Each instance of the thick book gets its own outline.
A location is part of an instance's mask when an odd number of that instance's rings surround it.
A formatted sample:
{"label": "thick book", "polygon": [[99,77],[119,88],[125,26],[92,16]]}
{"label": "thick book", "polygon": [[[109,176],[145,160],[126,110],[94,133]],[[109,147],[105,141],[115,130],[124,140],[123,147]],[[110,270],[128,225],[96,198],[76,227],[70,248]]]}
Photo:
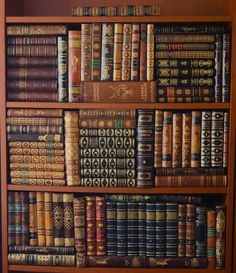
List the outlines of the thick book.
{"label": "thick book", "polygon": [[106,255],[106,220],[105,201],[104,196],[97,196],[95,197],[96,207],[96,254],[97,256],[101,256]]}
{"label": "thick book", "polygon": [[58,60],[58,100],[59,102],[63,102],[68,101],[68,87],[67,89],[68,81],[68,41],[67,37],[61,36],[57,38]]}
{"label": "thick book", "polygon": [[165,236],[166,246],[166,257],[177,257],[178,255],[178,204],[176,203],[166,203],[166,232]]}
{"label": "thick book", "polygon": [[172,143],[172,168],[177,168],[182,166],[182,160],[181,156],[182,148],[182,113],[173,113],[173,124]]}
{"label": "thick book", "polygon": [[99,23],[93,23],[92,25],[91,36],[92,34],[91,45],[91,80],[94,81],[98,81],[100,80],[101,68],[101,24]]}
{"label": "thick book", "polygon": [[44,197],[44,192],[36,192],[37,216],[37,226],[38,244],[40,246],[45,246],[46,244],[46,238],[45,221],[45,214]]}
{"label": "thick book", "polygon": [[141,255],[146,255],[146,202],[143,201],[145,200],[140,200],[140,202],[138,202],[138,254]]}
{"label": "thick book", "polygon": [[185,257],[186,255],[186,204],[178,204],[178,257]]}
{"label": "thick book", "polygon": [[115,23],[114,28],[114,43],[113,62],[113,81],[121,81],[121,77],[122,59],[123,41],[123,24],[119,23]]}
{"label": "thick book", "polygon": [[201,112],[199,111],[192,111],[192,116],[191,135],[191,167],[196,168],[200,167],[201,161]]}
{"label": "thick book", "polygon": [[127,23],[123,25],[123,36],[122,55],[122,64],[121,77],[122,81],[129,81],[131,78],[131,56],[132,38],[132,24],[129,24]]}
{"label": "thick book", "polygon": [[140,81],[146,81],[147,79],[147,24],[143,23],[141,25],[140,42],[140,73],[139,71],[140,77]]}
{"label": "thick book", "polygon": [[[136,111],[133,109],[80,109],[79,114],[80,118],[123,118],[135,118],[136,116]],[[108,134],[109,132],[113,133],[110,129],[106,131],[100,131],[98,129],[98,133],[100,132],[100,134],[104,133]],[[118,135],[118,131],[114,131],[114,134],[117,135]],[[128,134],[128,130],[123,131],[126,132],[127,132],[127,136]],[[80,133],[84,131],[82,130],[80,130]],[[122,131],[121,129],[120,134]]]}
{"label": "thick book", "polygon": [[225,266],[225,256],[226,248],[225,250],[226,240],[226,209],[225,205],[217,205],[216,208],[216,269],[223,269]]}
{"label": "thick book", "polygon": [[186,212],[186,257],[195,257],[196,253],[196,205],[194,204],[187,204],[186,207],[187,207]]}
{"label": "thick book", "polygon": [[53,36],[13,36],[7,38],[7,44],[10,45],[56,45],[57,43],[57,37]]}
{"label": "thick book", "polygon": [[92,43],[92,24],[82,24],[81,27],[81,81],[90,81],[91,79],[91,63]]}
{"label": "thick book", "polygon": [[57,67],[57,58],[55,57],[39,57],[41,58],[30,56],[28,57],[24,56],[8,56],[7,61],[8,68],[9,67],[14,67],[16,68],[21,67],[25,68],[36,67]]}
{"label": "thick book", "polygon": [[154,39],[155,25],[153,24],[147,24],[147,81],[153,81],[154,79],[154,57],[155,55],[154,50],[155,46]]}
{"label": "thick book", "polygon": [[70,247],[75,245],[74,232],[74,223],[73,204],[73,199],[74,195],[69,193],[63,193],[63,215],[64,229],[65,247]]}
{"label": "thick book", "polygon": [[96,255],[96,203],[95,196],[87,196],[85,197],[86,213],[86,238],[87,242],[86,246],[87,256],[92,256]]}
{"label": "thick book", "polygon": [[[8,109],[7,112],[7,117],[43,117],[43,118],[47,117],[51,118],[55,117],[62,117],[63,115],[63,110],[57,109],[49,110],[51,109]],[[20,125],[22,125],[21,123]]]}
{"label": "thick book", "polygon": [[7,48],[7,55],[10,56],[23,56],[27,57],[32,56],[36,57],[53,56],[57,56],[57,47],[54,45],[8,45]]}
{"label": "thick book", "polygon": [[34,24],[36,25],[28,24],[30,25],[25,25],[17,24],[19,25],[14,25],[8,26],[6,31],[8,36],[29,36],[34,35],[32,36],[45,35],[66,35],[67,29],[66,25],[40,25]]}
{"label": "thick book", "polygon": [[82,100],[84,102],[101,102],[108,103],[106,102],[120,103],[125,103],[152,102],[156,102],[156,86],[157,86],[155,81],[145,82],[136,82],[134,81],[128,82],[110,82],[109,83],[103,82],[81,82]]}
{"label": "thick book", "polygon": [[163,168],[172,167],[172,140],[173,116],[172,112],[166,111],[164,111],[163,114],[163,122],[162,141],[162,166]]}
{"label": "thick book", "polygon": [[53,207],[52,193],[48,192],[44,192],[44,198],[45,216],[45,238],[46,244],[44,244],[48,247],[50,247],[54,246],[53,231]]}
{"label": "thick book", "polygon": [[131,74],[130,79],[133,81],[138,81],[139,79],[139,70],[140,52],[140,24],[136,23],[135,22],[132,26],[131,51]]}
{"label": "thick book", "polygon": [[210,209],[208,210],[207,211],[207,254],[208,268],[211,269],[215,269],[216,265],[216,213],[215,209]]}
{"label": "thick book", "polygon": [[192,43],[214,43],[215,41],[215,35],[211,34],[184,34],[178,35],[180,34],[159,34],[161,35],[156,35],[156,44],[161,43],[187,43],[185,42]]}
{"label": "thick book", "polygon": [[24,80],[55,80],[57,77],[57,68],[55,67],[48,67],[50,68],[42,67],[43,68],[33,67],[29,68],[21,67],[17,68],[13,67],[8,67],[7,70],[7,79],[10,80],[15,80],[19,81]]}

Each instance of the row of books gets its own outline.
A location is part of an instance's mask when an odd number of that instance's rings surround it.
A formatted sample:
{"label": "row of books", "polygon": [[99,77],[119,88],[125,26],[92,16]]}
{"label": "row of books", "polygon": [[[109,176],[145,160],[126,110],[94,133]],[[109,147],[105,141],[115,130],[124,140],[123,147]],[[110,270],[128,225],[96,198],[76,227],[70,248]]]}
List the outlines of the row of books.
{"label": "row of books", "polygon": [[[99,257],[104,260],[104,256],[111,257],[133,257],[138,256],[162,258],[202,258],[207,258],[209,268],[224,268],[225,250],[225,229],[226,209],[224,205],[202,204],[202,198],[198,196],[184,196],[132,195],[77,195],[66,193],[29,192],[10,192],[8,196],[8,212],[9,216],[8,235],[10,263],[14,263],[14,255],[16,263],[40,264],[40,258],[37,263],[37,254],[48,256],[49,260],[53,259],[50,255],[76,255],[76,267],[86,267],[86,256]],[[72,257],[67,262],[70,266],[74,266]],[[40,246],[43,252],[40,253]],[[172,200],[182,200],[177,202]]]}
{"label": "row of books", "polygon": [[69,111],[42,109],[38,110],[28,109],[8,109],[7,114],[7,135],[9,148],[10,170],[11,184],[23,184],[85,186],[119,186],[136,187],[197,186],[226,186],[227,180],[228,145],[229,145],[228,133],[229,123],[227,111],[192,111],[178,112],[159,110],[127,110],[105,109],[82,109],[78,111]]}
{"label": "row of books", "polygon": [[[66,25],[31,25],[27,26],[23,25],[8,26],[7,30],[8,40],[7,51],[8,55],[7,84],[8,85],[8,100],[90,102],[215,102],[229,102],[230,76],[229,78],[230,37],[223,25],[187,25],[173,26],[149,24],[129,23],[125,24],[119,23],[94,23],[79,25],[77,30],[67,30]],[[109,84],[103,82],[108,80]]]}

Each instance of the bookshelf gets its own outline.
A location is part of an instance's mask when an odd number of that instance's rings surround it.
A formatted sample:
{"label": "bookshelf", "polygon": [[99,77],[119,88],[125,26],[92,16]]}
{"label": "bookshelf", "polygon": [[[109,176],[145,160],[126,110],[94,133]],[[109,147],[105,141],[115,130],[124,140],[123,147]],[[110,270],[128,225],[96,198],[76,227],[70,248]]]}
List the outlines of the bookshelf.
{"label": "bookshelf", "polygon": [[[17,265],[8,265],[7,258],[7,248],[8,244],[7,239],[7,193],[13,191],[37,191],[83,193],[101,193],[103,189],[94,187],[42,186],[13,185],[9,184],[6,133],[6,112],[8,108],[57,109],[94,109],[98,108],[103,109],[111,108],[116,109],[122,109],[125,104],[119,103],[112,105],[108,103],[80,103],[38,102],[8,102],[6,99],[6,53],[5,43],[0,43],[0,54],[1,68],[0,78],[1,86],[0,101],[1,129],[1,208],[2,230],[2,273],[15,272],[46,272],[50,273],[54,272],[67,273],[71,272],[91,273],[95,272],[102,273],[110,273],[158,272],[162,273],[171,272],[183,273],[187,272],[232,273],[233,233],[233,221],[234,187],[235,175],[234,171],[235,153],[236,95],[236,84],[234,80],[236,73],[236,17],[232,12],[236,9],[236,4],[234,0],[190,0],[179,0],[178,5],[174,5],[173,0],[163,0],[157,1],[153,0],[145,1],[149,4],[158,3],[163,5],[164,15],[156,17],[123,17],[75,17],[69,16],[71,12],[71,8],[75,6],[83,6],[85,1],[69,0],[43,0],[39,1],[35,0],[0,0],[0,36],[2,41],[6,41],[5,30],[7,24],[32,23],[39,23],[52,24],[60,23],[70,25],[84,23],[105,22],[160,23],[195,23],[214,22],[225,23],[230,26],[232,30],[231,65],[231,82],[230,103],[151,103],[147,104],[143,103],[130,103],[125,106],[126,109],[163,109],[173,110],[177,109],[181,110],[206,110],[210,109],[221,110],[228,110],[230,114],[230,129],[229,140],[230,146],[228,158],[228,186],[225,188],[221,187],[175,188],[107,188],[106,193],[163,194],[182,194],[221,195],[225,201],[227,208],[226,251],[226,260],[225,269],[220,270],[212,269],[169,269],[135,268],[131,269],[113,268],[82,268],[48,267]],[[141,0],[122,0],[119,4],[143,4]],[[101,5],[101,1],[91,0],[90,5]],[[111,0],[102,0],[102,5],[111,5]]]}

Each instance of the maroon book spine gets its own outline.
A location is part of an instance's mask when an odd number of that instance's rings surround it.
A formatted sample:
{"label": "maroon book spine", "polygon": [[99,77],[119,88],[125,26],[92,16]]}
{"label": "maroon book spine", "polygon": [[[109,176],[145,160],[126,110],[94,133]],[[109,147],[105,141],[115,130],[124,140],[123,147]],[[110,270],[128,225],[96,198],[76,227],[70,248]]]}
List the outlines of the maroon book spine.
{"label": "maroon book spine", "polygon": [[87,256],[92,256],[96,255],[96,203],[95,196],[86,196],[86,224],[87,242]]}

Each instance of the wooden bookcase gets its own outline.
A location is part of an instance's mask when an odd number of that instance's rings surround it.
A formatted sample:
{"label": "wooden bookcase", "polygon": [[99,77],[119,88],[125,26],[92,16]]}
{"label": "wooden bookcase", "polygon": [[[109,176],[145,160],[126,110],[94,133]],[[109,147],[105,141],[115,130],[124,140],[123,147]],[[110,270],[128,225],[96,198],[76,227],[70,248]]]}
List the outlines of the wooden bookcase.
{"label": "wooden bookcase", "polygon": [[[80,0],[0,0],[0,37],[1,41],[0,46],[0,59],[1,65],[0,80],[1,84],[0,99],[1,131],[1,209],[2,231],[2,272],[50,272],[73,273],[77,272],[86,273],[116,273],[153,272],[167,273],[176,272],[180,273],[189,272],[228,273],[232,272],[233,261],[232,256],[233,250],[233,224],[235,221],[233,217],[234,213],[233,207],[234,203],[234,193],[235,135],[236,109],[236,84],[235,80],[236,74],[236,19],[232,12],[236,9],[236,0],[180,0],[176,1],[170,0],[148,0],[144,2],[148,4],[158,3],[163,5],[164,15],[159,17],[74,17],[70,16],[72,7],[86,5],[87,2]],[[229,111],[230,115],[230,129],[229,140],[230,146],[228,158],[229,159],[228,172],[228,184],[227,188],[154,188],[147,189],[133,188],[106,188],[106,193],[132,193],[179,194],[221,194],[224,198],[227,208],[226,253],[226,265],[224,270],[206,269],[150,269],[94,268],[76,268],[54,267],[24,266],[8,265],[7,258],[8,245],[7,238],[7,195],[8,191],[33,191],[98,193],[102,191],[102,188],[77,187],[33,186],[9,185],[7,169],[8,165],[7,158],[6,125],[6,110],[9,108],[52,108],[71,109],[94,108],[113,108],[120,109],[124,107],[124,104],[88,103],[76,103],[6,102],[6,81],[5,70],[6,66],[5,43],[6,38],[5,33],[6,24],[11,23],[60,23],[71,24],[84,22],[185,22],[223,22],[228,24],[232,29],[231,88],[231,92],[230,103],[176,103],[161,104],[156,103],[148,104],[127,104],[124,108],[137,109],[197,109],[201,110],[216,109],[224,109]],[[90,0],[88,5],[116,5],[118,1],[108,0]],[[142,0],[120,0],[119,4],[144,4]],[[234,247],[236,247],[236,241]]]}

